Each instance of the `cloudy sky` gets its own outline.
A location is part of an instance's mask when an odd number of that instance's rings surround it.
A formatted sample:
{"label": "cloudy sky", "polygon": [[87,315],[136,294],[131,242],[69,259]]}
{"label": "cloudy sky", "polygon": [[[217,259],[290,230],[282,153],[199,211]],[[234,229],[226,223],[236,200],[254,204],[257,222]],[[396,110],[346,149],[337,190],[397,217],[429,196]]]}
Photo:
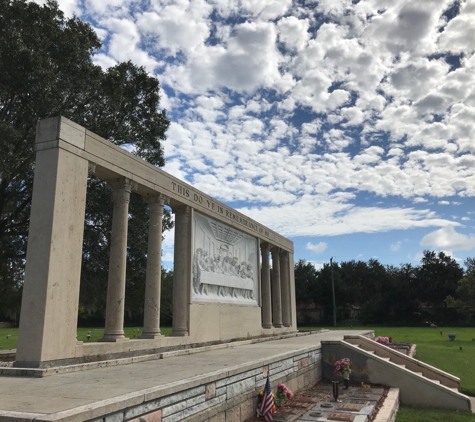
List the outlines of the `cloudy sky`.
{"label": "cloudy sky", "polygon": [[[352,0],[150,0],[58,0],[63,10],[93,24],[103,42],[103,49],[95,55],[94,62],[105,68],[129,59],[158,77],[163,90],[162,104],[172,122],[165,145],[167,163],[165,170],[295,241],[295,258],[321,264],[333,257],[335,261],[379,259],[382,264],[419,263],[423,249],[446,251],[462,263],[466,256],[475,257],[475,0]],[[171,239],[168,235],[165,259],[170,266]]]}

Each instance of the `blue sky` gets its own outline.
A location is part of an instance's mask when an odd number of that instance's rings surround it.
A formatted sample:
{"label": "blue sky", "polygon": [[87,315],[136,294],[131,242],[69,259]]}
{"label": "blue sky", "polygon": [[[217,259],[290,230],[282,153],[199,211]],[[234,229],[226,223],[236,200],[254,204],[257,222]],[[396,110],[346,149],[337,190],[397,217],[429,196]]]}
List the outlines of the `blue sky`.
{"label": "blue sky", "polygon": [[[132,1],[128,0],[59,0],[60,7],[69,15],[73,13],[92,24],[105,45],[93,61],[104,68],[129,59],[158,77],[163,88],[162,104],[172,122],[164,145],[167,163],[163,169],[295,241],[295,260],[304,259],[320,266],[332,257],[337,261],[378,259],[383,264],[419,263],[423,249],[447,252],[460,262],[475,255],[475,40],[475,1],[429,0],[418,2],[407,0],[322,0],[175,0]],[[164,264],[171,266],[173,233],[166,234]]]}

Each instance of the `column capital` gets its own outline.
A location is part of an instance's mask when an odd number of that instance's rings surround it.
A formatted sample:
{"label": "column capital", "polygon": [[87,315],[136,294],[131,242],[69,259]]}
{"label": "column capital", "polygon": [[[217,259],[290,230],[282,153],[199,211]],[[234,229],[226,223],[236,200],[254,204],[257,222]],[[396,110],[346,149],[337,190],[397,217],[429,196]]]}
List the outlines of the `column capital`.
{"label": "column capital", "polygon": [[281,250],[281,248],[277,246],[273,246],[273,244],[270,248],[271,253],[276,254],[280,254]]}
{"label": "column capital", "polygon": [[270,249],[270,244],[267,242],[264,241],[260,243],[260,247],[263,252],[264,252],[264,251],[268,253]]}
{"label": "column capital", "polygon": [[161,193],[155,193],[153,194],[148,194],[144,196],[144,201],[147,202],[150,207],[154,205],[158,205],[163,207],[165,204],[169,204],[170,200],[171,199],[167,196]]}
{"label": "column capital", "polygon": [[124,203],[128,203],[130,199],[130,192],[137,190],[137,183],[128,178],[117,178],[119,179],[109,180],[106,181],[108,186],[112,191],[113,195],[113,202],[118,203],[122,202]]}
{"label": "column capital", "polygon": [[283,257],[288,256],[288,251],[285,250],[280,248],[279,253],[280,256]]}
{"label": "column capital", "polygon": [[108,186],[114,191],[124,191],[130,193],[137,190],[138,184],[134,181],[128,178],[122,177],[120,178],[106,181]]}

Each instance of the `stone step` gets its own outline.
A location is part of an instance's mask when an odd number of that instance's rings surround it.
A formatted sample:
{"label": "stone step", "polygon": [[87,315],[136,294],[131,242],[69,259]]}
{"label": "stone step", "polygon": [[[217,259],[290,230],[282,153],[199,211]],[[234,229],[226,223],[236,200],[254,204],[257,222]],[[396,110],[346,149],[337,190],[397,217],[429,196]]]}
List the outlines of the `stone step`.
{"label": "stone step", "polygon": [[402,368],[406,368],[406,365],[404,364],[398,364],[398,366]]}
{"label": "stone step", "polygon": [[431,379],[431,381],[437,384],[440,384],[440,380],[436,379]]}
{"label": "stone step", "polygon": [[449,388],[452,390],[458,393],[459,392],[458,388],[454,387],[453,388]]}
{"label": "stone step", "polygon": [[421,376],[423,376],[423,373],[421,372],[416,372],[414,371],[415,374]]}
{"label": "stone step", "polygon": [[375,354],[375,351],[368,351],[370,350],[366,351],[371,354]]}
{"label": "stone step", "polygon": [[390,361],[392,359],[388,357],[381,357],[382,359],[386,361]]}

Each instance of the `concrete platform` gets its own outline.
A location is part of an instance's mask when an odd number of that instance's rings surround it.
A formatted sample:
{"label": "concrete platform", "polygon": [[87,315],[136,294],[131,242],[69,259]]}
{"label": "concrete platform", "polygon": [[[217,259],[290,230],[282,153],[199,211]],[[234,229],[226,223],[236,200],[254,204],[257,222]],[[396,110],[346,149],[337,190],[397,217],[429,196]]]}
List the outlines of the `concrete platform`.
{"label": "concrete platform", "polygon": [[[279,340],[256,343],[244,342],[225,348],[218,348],[188,355],[170,356],[162,359],[94,369],[39,378],[11,377],[6,376],[0,377],[0,421],[37,421],[134,420],[127,416],[125,409],[149,403],[155,399],[155,410],[165,403],[161,398],[184,391],[214,383],[216,388],[227,385],[222,379],[236,377],[244,372],[255,373],[255,389],[263,388],[265,382],[261,369],[267,365],[272,380],[273,370],[278,371],[277,362],[293,361],[295,366],[306,359],[305,354],[320,349],[320,341],[343,339],[343,335],[356,334],[366,335],[369,331],[355,330],[344,330],[297,336]],[[184,411],[181,418],[177,413],[165,420],[186,420],[188,415]],[[285,375],[293,370],[292,363],[290,369],[281,373]],[[225,392],[229,396],[231,391],[237,394],[235,388]],[[109,416],[115,413],[117,417]]]}

